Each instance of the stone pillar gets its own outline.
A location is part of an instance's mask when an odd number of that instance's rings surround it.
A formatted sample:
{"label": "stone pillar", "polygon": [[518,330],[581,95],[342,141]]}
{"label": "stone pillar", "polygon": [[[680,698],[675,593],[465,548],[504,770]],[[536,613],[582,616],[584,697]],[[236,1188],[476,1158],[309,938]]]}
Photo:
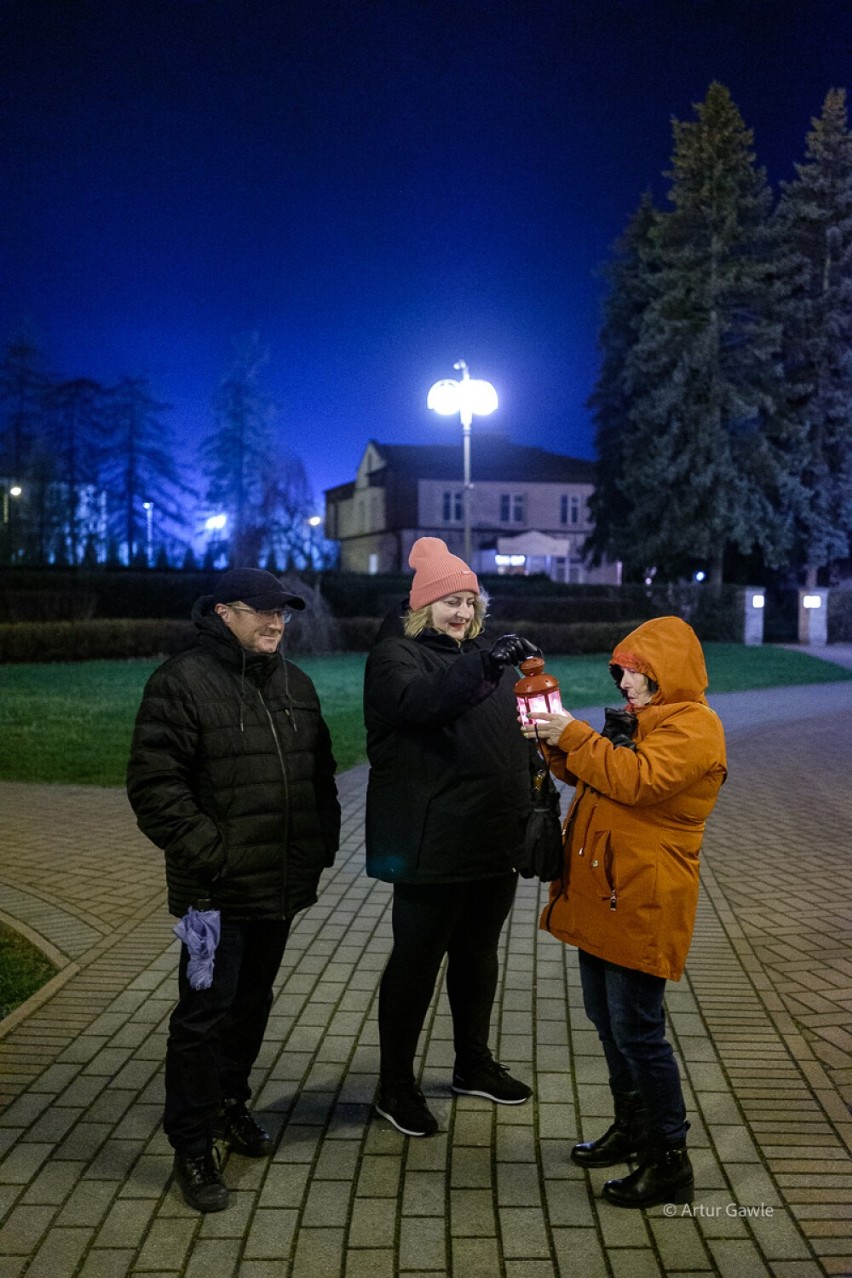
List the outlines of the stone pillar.
{"label": "stone pillar", "polygon": [[798,639],[801,644],[824,646],[828,641],[827,627],[829,590],[822,588],[799,590],[798,615]]}
{"label": "stone pillar", "polygon": [[764,633],[765,597],[765,590],[760,587],[746,587],[739,592],[740,607],[743,627],[742,631],[744,644],[750,646],[762,646]]}

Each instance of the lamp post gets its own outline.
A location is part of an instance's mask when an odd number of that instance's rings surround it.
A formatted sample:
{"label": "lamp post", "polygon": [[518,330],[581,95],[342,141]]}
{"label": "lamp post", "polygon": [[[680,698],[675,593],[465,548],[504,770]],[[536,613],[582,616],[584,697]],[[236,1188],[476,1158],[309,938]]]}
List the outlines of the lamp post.
{"label": "lamp post", "polygon": [[316,540],[317,530],[323,522],[321,516],[316,513],[306,518],[305,522],[308,530],[308,567],[316,573]]}
{"label": "lamp post", "polygon": [[427,395],[427,407],[443,416],[459,414],[463,433],[463,506],[464,528],[464,560],[472,568],[471,523],[471,431],[473,415],[482,416],[491,414],[499,406],[496,390],[489,382],[471,378],[465,360],[458,360],[453,368],[461,373],[460,379],[443,379],[433,384]]}
{"label": "lamp post", "polygon": [[10,505],[10,498],[14,498],[16,502],[23,494],[23,488],[17,483],[4,480],[2,490],[2,525],[0,529],[2,536],[2,548],[0,554],[4,562],[12,563],[15,557],[15,537],[14,528],[17,521],[14,517],[15,511],[14,505]]}
{"label": "lamp post", "polygon": [[152,565],[153,539],[153,514],[154,504],[151,500],[142,502],[146,515],[146,558],[149,569]]}

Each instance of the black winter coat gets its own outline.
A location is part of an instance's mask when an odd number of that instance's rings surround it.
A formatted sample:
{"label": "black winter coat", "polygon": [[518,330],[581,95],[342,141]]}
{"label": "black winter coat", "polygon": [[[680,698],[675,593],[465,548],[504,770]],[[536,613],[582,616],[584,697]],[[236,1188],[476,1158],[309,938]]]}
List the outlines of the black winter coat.
{"label": "black winter coat", "polygon": [[321,869],[332,864],[339,841],[340,815],[330,738],[311,679],[281,656],[246,652],[212,609],[212,596],[197,603],[192,616],[198,628],[197,646],[168,660],[149,677],[137,717],[127,775],[127,792],[141,831],[164,851],[170,911],[179,916],[200,899],[207,898],[229,918],[286,918],[314,903]]}
{"label": "black winter coat", "polygon": [[421,884],[481,879],[511,872],[520,850],[530,803],[530,750],[519,730],[512,671],[495,666],[488,654],[490,644],[481,637],[459,644],[450,637],[429,629],[413,640],[402,636],[398,618],[387,622],[368,658],[365,675],[365,717],[370,768],[366,815],[367,873],[385,881]]}

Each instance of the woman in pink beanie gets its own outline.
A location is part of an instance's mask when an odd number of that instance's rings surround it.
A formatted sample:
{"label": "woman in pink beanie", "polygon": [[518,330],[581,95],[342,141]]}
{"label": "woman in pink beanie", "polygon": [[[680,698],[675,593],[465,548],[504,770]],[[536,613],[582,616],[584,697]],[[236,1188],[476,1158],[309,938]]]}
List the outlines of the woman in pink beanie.
{"label": "woman in pink beanie", "polygon": [[415,542],[408,561],[415,573],[406,610],[387,619],[369,657],[365,677],[365,715],[370,770],[366,821],[367,873],[393,884],[393,949],[381,983],[379,1009],[381,1064],[376,1110],[405,1135],[431,1136],[438,1126],[415,1079],[414,1066],[418,1042],[443,958],[448,955],[447,988],[453,1020],[455,1063],[451,1085],[454,1093],[481,1096],[501,1104],[521,1104],[532,1091],[493,1059],[489,1046],[490,1020],[497,983],[499,935],[514,899],[517,877],[514,866],[522,842],[529,805],[530,754],[518,732],[511,667],[538,649],[513,634],[491,643],[482,638],[486,604],[475,573],[438,538],[424,537]]}

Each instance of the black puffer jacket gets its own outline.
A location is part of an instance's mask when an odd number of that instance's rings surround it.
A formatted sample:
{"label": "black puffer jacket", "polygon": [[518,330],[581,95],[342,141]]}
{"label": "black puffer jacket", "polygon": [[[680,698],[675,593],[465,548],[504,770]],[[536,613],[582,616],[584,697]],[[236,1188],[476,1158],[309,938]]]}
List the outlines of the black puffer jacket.
{"label": "black puffer jacket", "polygon": [[459,644],[449,636],[428,629],[414,640],[403,637],[398,616],[387,620],[368,659],[365,675],[365,717],[370,770],[366,818],[367,873],[385,881],[426,884],[492,877],[512,871],[521,846],[530,803],[530,752],[518,726],[512,671],[495,666],[488,654],[490,643],[480,638]]}
{"label": "black puffer jacket", "polygon": [[192,615],[198,629],[198,646],[168,660],[149,677],[137,717],[127,775],[128,795],[141,831],[165,852],[169,908],[177,916],[206,896],[230,918],[286,918],[314,903],[321,869],[333,862],[339,839],[340,818],[329,733],[311,679],[281,656],[246,652],[212,609],[212,596],[197,602]]}

